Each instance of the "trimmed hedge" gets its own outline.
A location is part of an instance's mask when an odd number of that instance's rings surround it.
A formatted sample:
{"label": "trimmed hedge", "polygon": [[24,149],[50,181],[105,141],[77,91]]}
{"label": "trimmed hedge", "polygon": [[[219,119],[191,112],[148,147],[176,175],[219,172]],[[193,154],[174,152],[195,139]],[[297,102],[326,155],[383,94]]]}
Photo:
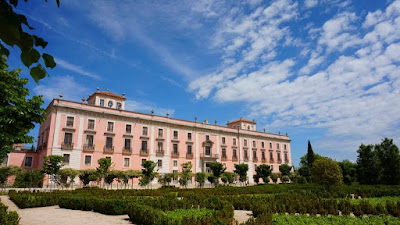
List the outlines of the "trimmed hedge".
{"label": "trimmed hedge", "polygon": [[7,211],[8,207],[9,206],[4,205],[0,200],[0,224],[3,225],[18,225],[19,223],[20,218],[17,212],[13,211]]}

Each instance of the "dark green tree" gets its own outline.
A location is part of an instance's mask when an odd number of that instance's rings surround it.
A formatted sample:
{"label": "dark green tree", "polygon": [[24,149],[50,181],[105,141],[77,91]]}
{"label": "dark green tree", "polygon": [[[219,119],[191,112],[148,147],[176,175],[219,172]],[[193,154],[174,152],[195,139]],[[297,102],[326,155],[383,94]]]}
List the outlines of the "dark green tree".
{"label": "dark green tree", "polygon": [[196,181],[199,185],[200,188],[203,187],[206,180],[207,174],[204,172],[200,172],[196,173],[195,177]]}
{"label": "dark green tree", "polygon": [[329,158],[322,158],[315,161],[312,167],[312,181],[317,184],[323,185],[329,188],[330,186],[335,185],[341,184],[343,179],[342,174],[342,172],[338,163]]}
{"label": "dark green tree", "polygon": [[219,179],[224,172],[225,172],[226,168],[222,164],[218,162],[215,162],[211,164],[210,167],[211,170],[213,175],[213,182],[215,186],[218,186],[219,182]]}
{"label": "dark green tree", "polygon": [[376,154],[374,150],[374,146],[372,145],[367,145],[361,144],[357,152],[358,153],[357,164],[357,174],[358,182],[361,184],[378,184],[379,182],[380,172],[380,168],[378,164],[378,159]]}
{"label": "dark green tree", "polygon": [[315,160],[314,152],[313,151],[310,140],[308,140],[308,144],[307,159],[307,164],[309,168],[312,168],[312,166]]}
{"label": "dark green tree", "polygon": [[263,165],[258,166],[255,171],[256,171],[256,173],[257,177],[262,178],[264,183],[267,184],[269,181],[269,177],[272,172],[272,170],[270,166],[265,164],[261,164]]}
{"label": "dark green tree", "polygon": [[140,179],[139,184],[142,186],[146,186],[151,183],[153,179],[157,176],[157,172],[154,171],[155,168],[157,164],[155,162],[147,160],[142,165],[143,169],[142,170],[142,176]]}
{"label": "dark green tree", "polygon": [[189,181],[187,180],[192,179],[193,174],[192,173],[192,164],[187,162],[188,163],[184,163],[180,166],[182,166],[182,170],[179,182],[181,186],[185,187],[186,189],[188,182]]}
{"label": "dark green tree", "polygon": [[84,186],[85,187],[92,181],[96,181],[98,178],[98,174],[96,170],[92,169],[89,169],[85,170],[80,170],[79,173],[79,178]]}
{"label": "dark green tree", "polygon": [[346,184],[350,185],[352,183],[357,181],[356,177],[357,173],[357,164],[352,162],[348,160],[344,160],[340,162],[339,163],[339,167],[340,165],[343,175],[343,183]]}
{"label": "dark green tree", "polygon": [[278,180],[279,176],[277,173],[271,173],[270,177],[272,181],[276,184]]}
{"label": "dark green tree", "polygon": [[[96,168],[98,175],[98,179],[99,177],[100,181],[104,179],[104,178],[109,172],[110,168],[112,164],[111,159],[109,158],[101,158],[99,159],[98,160],[98,164],[99,164],[97,168]],[[103,184],[104,186],[104,181]]]}
{"label": "dark green tree", "polygon": [[[40,61],[42,57],[45,67],[53,69],[56,65],[53,57],[46,53],[41,54],[38,50],[40,46],[43,50],[47,46],[48,42],[41,38],[35,35],[30,33],[34,28],[30,26],[25,16],[21,14],[16,13],[15,10],[18,4],[18,0],[0,0],[0,54],[8,57],[10,53],[9,49],[17,46],[21,51],[20,58],[23,64],[28,68],[30,68],[30,74],[36,82],[45,77],[47,73],[44,67]],[[58,7],[61,1],[56,0]]]}
{"label": "dark green tree", "polygon": [[62,156],[54,155],[50,155],[48,156],[44,156],[43,168],[42,169],[43,173],[49,175],[50,180],[52,180],[54,184],[60,184],[60,177],[58,174],[59,171],[63,165],[64,159],[64,157]]}
{"label": "dark green tree", "polygon": [[11,145],[18,143],[33,143],[34,138],[28,135],[28,132],[35,127],[35,123],[40,123],[44,121],[45,110],[39,107],[43,104],[42,96],[32,96],[29,100],[28,96],[30,95],[29,90],[24,87],[27,84],[28,80],[19,78],[20,69],[12,71],[7,70],[8,66],[5,61],[5,58],[0,56],[0,161],[3,161],[7,154],[13,150]]}
{"label": "dark green tree", "polygon": [[292,170],[292,166],[290,166],[287,164],[283,164],[279,166],[279,170],[283,178],[283,176],[288,176],[290,175]]}
{"label": "dark green tree", "polygon": [[240,163],[242,164],[237,164],[236,163],[234,172],[239,175],[239,180],[242,184],[247,181],[247,177],[248,165],[244,163]]}
{"label": "dark green tree", "polygon": [[380,162],[380,166],[382,170],[381,172],[382,174],[380,178],[382,184],[395,185],[400,185],[400,158],[399,151],[398,147],[394,144],[392,139],[384,138],[380,144],[375,145],[375,150],[377,155]]}
{"label": "dark green tree", "polygon": [[4,187],[6,187],[5,186],[7,182],[8,177],[15,175],[23,171],[22,170],[20,167],[14,166],[6,166],[4,167],[0,167],[0,185]]}

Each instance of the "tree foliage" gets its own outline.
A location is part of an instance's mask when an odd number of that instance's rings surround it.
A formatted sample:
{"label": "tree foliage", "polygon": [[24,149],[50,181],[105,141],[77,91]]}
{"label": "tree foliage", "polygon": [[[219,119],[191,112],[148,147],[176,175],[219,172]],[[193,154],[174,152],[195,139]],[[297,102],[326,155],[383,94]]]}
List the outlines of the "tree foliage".
{"label": "tree foliage", "polygon": [[79,173],[79,171],[71,168],[63,168],[58,171],[58,175],[60,176],[60,184],[65,187],[69,187],[75,183],[75,178]]}
{"label": "tree foliage", "polygon": [[196,173],[195,177],[196,181],[199,185],[200,188],[203,187],[206,180],[207,174],[204,172],[200,172]]}
{"label": "tree foliage", "polygon": [[357,166],[357,170],[358,180],[360,184],[375,184],[379,183],[380,169],[378,163],[378,159],[373,145],[364,145],[362,143],[358,150]]}
{"label": "tree foliage", "polygon": [[44,156],[44,159],[42,171],[46,174],[48,174],[50,178],[55,184],[59,184],[60,182],[60,177],[58,174],[59,171],[63,165],[64,158],[63,156],[55,155],[50,155],[48,156]]}
{"label": "tree foliage", "polygon": [[399,151],[398,147],[394,144],[392,139],[386,138],[382,140],[381,144],[375,145],[376,154],[379,160],[379,164],[381,168],[381,174],[380,178],[382,184],[395,185],[400,185],[400,158]]}
{"label": "tree foliage", "polygon": [[100,180],[106,177],[110,170],[112,163],[110,158],[102,158],[98,159],[98,161],[99,166],[96,169]]}
{"label": "tree foliage", "polygon": [[279,166],[279,170],[283,178],[283,176],[288,176],[290,175],[292,170],[292,166],[290,166],[287,164],[283,164]]}
{"label": "tree foliage", "polygon": [[242,182],[242,183],[247,181],[247,177],[248,165],[244,163],[240,163],[242,164],[237,164],[236,163],[234,172],[239,175],[239,181]]}
{"label": "tree foliage", "polygon": [[279,174],[275,173],[271,173],[270,177],[272,181],[276,184],[278,180],[279,176]]}
{"label": "tree foliage", "polygon": [[181,175],[179,181],[180,185],[187,188],[188,180],[192,178],[193,174],[192,173],[192,164],[188,162],[181,164],[182,170]]}
{"label": "tree foliage", "polygon": [[340,162],[339,163],[339,167],[340,165],[343,175],[343,183],[348,184],[350,184],[357,181],[356,174],[357,176],[357,164],[352,162],[348,160],[344,160]]}
{"label": "tree foliage", "polygon": [[91,181],[96,181],[98,178],[97,171],[93,169],[89,169],[85,170],[80,170],[79,173],[79,178],[82,182],[85,188]]}
{"label": "tree foliage", "polygon": [[35,123],[40,123],[44,121],[45,110],[39,107],[43,104],[42,96],[32,96],[31,98],[27,98],[30,94],[28,89],[24,87],[27,84],[28,80],[19,78],[20,70],[8,71],[8,67],[5,61],[5,58],[0,56],[0,161],[2,161],[12,149],[12,145],[18,143],[32,143],[34,139],[33,137],[28,135],[28,132],[35,127]]}
{"label": "tree foliage", "polygon": [[315,183],[329,187],[333,185],[341,184],[343,179],[342,176],[342,172],[338,163],[329,158],[322,158],[317,160],[313,163],[312,170],[311,175],[312,173],[312,181]]}
{"label": "tree foliage", "polygon": [[310,140],[308,140],[308,144],[307,159],[307,164],[309,168],[312,168],[312,166],[315,160],[314,152],[313,151]]}
{"label": "tree foliage", "polygon": [[[27,19],[24,15],[16,13],[15,10],[18,4],[18,0],[0,0],[0,54],[8,57],[10,53],[9,49],[17,46],[21,51],[20,58],[23,64],[28,68],[30,68],[30,74],[36,82],[45,77],[47,73],[45,67],[53,69],[56,65],[53,56],[47,53],[40,53],[38,48],[44,49],[48,43],[42,38],[30,33],[34,28],[30,26]],[[56,0],[58,7],[61,1]],[[41,58],[44,62],[39,62]],[[44,66],[41,64],[44,63]]]}
{"label": "tree foliage", "polygon": [[264,183],[268,183],[269,181],[269,177],[272,172],[272,170],[270,166],[265,164],[261,164],[263,165],[258,166],[255,171],[256,171],[256,174],[257,178],[262,178]]}
{"label": "tree foliage", "polygon": [[157,174],[154,170],[157,164],[155,162],[148,160],[146,160],[142,165],[143,169],[142,170],[142,176],[140,180],[140,185],[142,186],[146,186],[151,183],[151,181],[155,178]]}
{"label": "tree foliage", "polygon": [[211,164],[210,167],[211,170],[213,175],[213,182],[216,187],[219,183],[219,179],[224,172],[225,172],[226,168],[222,164],[218,162],[215,162]]}
{"label": "tree foliage", "polygon": [[22,169],[20,167],[14,166],[6,166],[4,167],[0,167],[0,185],[4,186],[6,184],[8,177],[15,175],[16,175],[20,172],[22,172]]}

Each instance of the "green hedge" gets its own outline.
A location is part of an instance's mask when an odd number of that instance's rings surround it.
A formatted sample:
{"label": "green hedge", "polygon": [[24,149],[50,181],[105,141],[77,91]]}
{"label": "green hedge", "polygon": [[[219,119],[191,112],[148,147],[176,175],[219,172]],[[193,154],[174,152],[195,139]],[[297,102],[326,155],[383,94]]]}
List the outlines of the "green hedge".
{"label": "green hedge", "polygon": [[18,225],[20,219],[18,213],[14,211],[7,211],[8,207],[5,205],[0,201],[0,224],[3,225]]}

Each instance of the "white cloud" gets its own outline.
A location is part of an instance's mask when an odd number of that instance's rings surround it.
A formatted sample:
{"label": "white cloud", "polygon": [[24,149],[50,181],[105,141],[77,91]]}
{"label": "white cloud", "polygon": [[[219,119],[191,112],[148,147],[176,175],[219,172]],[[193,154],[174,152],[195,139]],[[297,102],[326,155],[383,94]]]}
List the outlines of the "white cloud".
{"label": "white cloud", "polygon": [[135,111],[150,114],[152,109],[153,110],[154,110],[155,115],[166,116],[167,112],[172,117],[175,111],[174,109],[169,109],[155,106],[157,105],[155,104],[142,102],[140,101],[130,100],[126,100],[125,103],[125,110]]}
{"label": "white cloud", "polygon": [[55,60],[57,64],[57,66],[59,66],[63,68],[79,74],[82,75],[98,80],[100,80],[100,76],[91,72],[88,71],[77,65],[72,64],[59,58],[55,58]]}
{"label": "white cloud", "polygon": [[39,85],[35,86],[33,90],[36,95],[42,95],[45,101],[50,101],[54,98],[58,98],[61,93],[65,99],[76,101],[80,101],[84,97],[86,98],[88,93],[90,93],[90,90],[79,82],[77,82],[73,76],[67,75],[65,76],[52,76],[48,78],[41,80]]}
{"label": "white cloud", "polygon": [[311,8],[316,6],[318,4],[318,0],[305,0],[305,5],[307,8]]}

